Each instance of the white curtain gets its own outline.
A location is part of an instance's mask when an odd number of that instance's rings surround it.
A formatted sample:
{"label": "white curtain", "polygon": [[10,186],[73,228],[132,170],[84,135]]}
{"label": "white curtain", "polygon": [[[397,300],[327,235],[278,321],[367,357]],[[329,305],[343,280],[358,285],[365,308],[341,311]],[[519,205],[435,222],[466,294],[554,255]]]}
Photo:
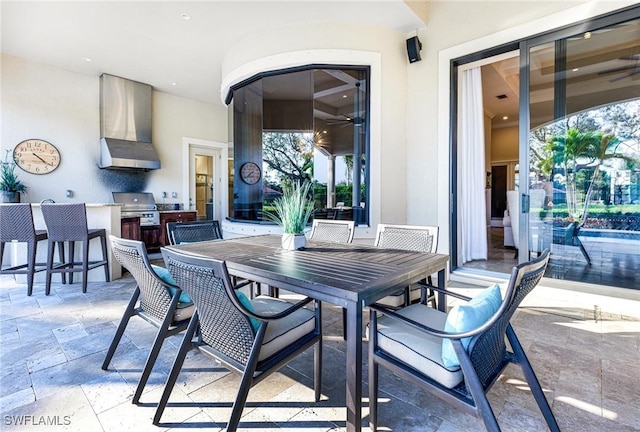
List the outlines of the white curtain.
{"label": "white curtain", "polygon": [[481,73],[480,66],[463,71],[462,77],[458,140],[458,206],[459,258],[462,264],[474,260],[487,259],[487,236],[485,182],[485,154],[484,121]]}

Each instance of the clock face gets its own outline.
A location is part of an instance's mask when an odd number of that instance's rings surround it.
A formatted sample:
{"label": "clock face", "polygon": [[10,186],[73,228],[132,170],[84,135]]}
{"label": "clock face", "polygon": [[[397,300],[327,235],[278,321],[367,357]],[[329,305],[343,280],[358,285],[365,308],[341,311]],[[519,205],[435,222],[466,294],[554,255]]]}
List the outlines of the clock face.
{"label": "clock face", "polygon": [[14,149],[13,156],[16,165],[26,172],[39,175],[49,173],[55,170],[60,165],[60,154],[57,148],[52,144],[46,141],[38,139],[31,139],[20,142]]}
{"label": "clock face", "polygon": [[257,164],[251,162],[247,162],[241,166],[240,171],[240,175],[242,180],[246,183],[251,185],[255,184],[260,180],[261,176],[261,171]]}

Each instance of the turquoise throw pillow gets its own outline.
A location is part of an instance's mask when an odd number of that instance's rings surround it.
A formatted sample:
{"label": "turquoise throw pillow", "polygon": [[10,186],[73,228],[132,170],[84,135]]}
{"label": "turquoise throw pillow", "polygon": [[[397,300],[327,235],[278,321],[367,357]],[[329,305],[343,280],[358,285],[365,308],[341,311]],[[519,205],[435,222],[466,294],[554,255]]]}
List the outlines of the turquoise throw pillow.
{"label": "turquoise throw pillow", "polygon": [[[235,290],[236,295],[241,304],[248,310],[252,312],[254,312],[254,310],[253,306],[248,298],[243,292],[239,290]],[[257,318],[250,317],[249,318],[254,329],[255,330],[257,331],[260,324],[260,322]]]}
{"label": "turquoise throw pillow", "polygon": [[[484,324],[499,308],[502,302],[501,292],[497,283],[493,286],[485,289],[479,293],[468,302],[464,304],[454,306],[448,313],[444,331],[452,333],[459,333],[472,330]],[[442,348],[442,357],[443,365],[448,368],[455,368],[459,366],[459,361],[452,344],[450,340],[444,338]],[[472,337],[462,339],[462,344],[466,350]]]}
{"label": "turquoise throw pillow", "polygon": [[[152,264],[151,266],[154,271],[164,282],[177,286],[177,284],[173,278],[170,273],[166,268],[158,266]],[[191,299],[185,291],[182,291],[180,295],[179,302],[184,303],[191,303],[192,301]],[[176,289],[172,287],[167,287],[171,296],[176,292]]]}

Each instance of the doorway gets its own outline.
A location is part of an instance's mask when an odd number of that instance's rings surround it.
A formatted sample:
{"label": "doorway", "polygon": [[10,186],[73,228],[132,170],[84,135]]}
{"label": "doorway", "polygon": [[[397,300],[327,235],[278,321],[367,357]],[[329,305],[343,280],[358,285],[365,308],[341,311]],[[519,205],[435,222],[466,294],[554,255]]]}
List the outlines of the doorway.
{"label": "doorway", "polygon": [[[490,180],[486,186],[491,188],[491,212],[492,226],[502,226],[502,220],[507,206],[506,203],[507,179],[507,165],[492,165]],[[494,225],[494,221],[498,223]]]}
{"label": "doorway", "polygon": [[227,216],[228,172],[227,158],[228,154],[227,144],[190,138],[183,138],[184,167],[183,174],[184,195],[186,199],[185,208],[196,211],[198,220],[221,220]]}
{"label": "doorway", "polygon": [[189,197],[190,209],[196,210],[198,220],[208,220],[219,219],[219,209],[220,203],[217,197],[220,193],[219,182],[215,181],[218,174],[221,157],[219,150],[192,146],[190,149],[190,192]]}

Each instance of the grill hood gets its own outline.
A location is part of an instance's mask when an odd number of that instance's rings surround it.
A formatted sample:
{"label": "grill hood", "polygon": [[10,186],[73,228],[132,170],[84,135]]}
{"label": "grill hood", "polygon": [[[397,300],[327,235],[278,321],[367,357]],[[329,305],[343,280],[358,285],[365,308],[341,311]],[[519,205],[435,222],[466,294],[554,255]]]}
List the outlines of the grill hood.
{"label": "grill hood", "polygon": [[159,169],[161,165],[159,158],[152,144],[151,136],[152,124],[152,113],[151,106],[152,86],[106,74],[102,74],[100,78],[100,124],[101,128],[100,153],[100,168],[109,169],[148,170]]}

